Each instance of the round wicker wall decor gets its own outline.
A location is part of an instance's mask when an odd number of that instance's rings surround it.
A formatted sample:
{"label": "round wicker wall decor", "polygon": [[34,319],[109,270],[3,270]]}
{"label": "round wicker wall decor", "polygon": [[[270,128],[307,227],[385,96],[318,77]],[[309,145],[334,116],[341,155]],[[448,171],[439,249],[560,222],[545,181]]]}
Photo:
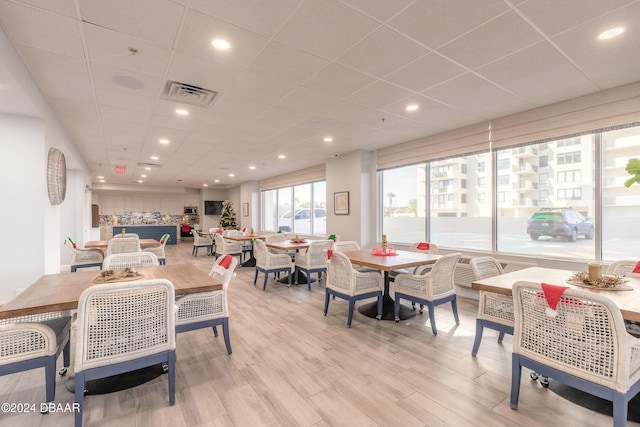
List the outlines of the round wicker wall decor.
{"label": "round wicker wall decor", "polygon": [[56,205],[60,204],[64,201],[66,194],[66,181],[67,177],[65,155],[58,149],[54,148],[50,148],[48,153],[47,168],[47,187],[49,200],[52,205]]}

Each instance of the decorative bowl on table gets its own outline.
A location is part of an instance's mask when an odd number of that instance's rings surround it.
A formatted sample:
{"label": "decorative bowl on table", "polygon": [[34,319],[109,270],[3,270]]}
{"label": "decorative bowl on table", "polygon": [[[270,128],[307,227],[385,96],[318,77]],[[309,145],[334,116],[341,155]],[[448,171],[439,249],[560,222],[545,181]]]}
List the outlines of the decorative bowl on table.
{"label": "decorative bowl on table", "polygon": [[290,240],[291,243],[305,243],[307,242],[306,239],[302,238],[300,238],[297,236]]}
{"label": "decorative bowl on table", "polygon": [[126,268],[122,270],[106,270],[101,272],[93,281],[95,283],[101,283],[121,281],[126,281],[135,280],[143,277],[143,275],[137,272],[135,268]]}
{"label": "decorative bowl on table", "polygon": [[631,286],[625,285],[627,281],[624,276],[608,275],[606,274],[595,277],[587,272],[575,272],[567,281],[567,283],[577,286],[599,289],[614,290],[632,290]]}
{"label": "decorative bowl on table", "polygon": [[396,249],[392,247],[377,247],[372,249],[372,254],[378,256],[392,256],[397,255]]}

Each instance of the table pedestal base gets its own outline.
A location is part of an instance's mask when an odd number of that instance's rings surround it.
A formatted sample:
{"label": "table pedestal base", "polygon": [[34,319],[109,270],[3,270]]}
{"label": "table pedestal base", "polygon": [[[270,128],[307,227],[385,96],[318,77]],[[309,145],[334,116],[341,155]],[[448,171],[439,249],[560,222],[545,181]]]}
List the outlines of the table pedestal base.
{"label": "table pedestal base", "polygon": [[[381,320],[395,320],[394,311],[394,301],[389,295],[383,295],[383,314]],[[377,314],[377,301],[375,301],[370,303],[364,304],[358,308],[359,312],[367,317],[376,318]],[[409,319],[415,316],[418,313],[400,303],[400,312],[399,314],[400,320],[404,320]]]}

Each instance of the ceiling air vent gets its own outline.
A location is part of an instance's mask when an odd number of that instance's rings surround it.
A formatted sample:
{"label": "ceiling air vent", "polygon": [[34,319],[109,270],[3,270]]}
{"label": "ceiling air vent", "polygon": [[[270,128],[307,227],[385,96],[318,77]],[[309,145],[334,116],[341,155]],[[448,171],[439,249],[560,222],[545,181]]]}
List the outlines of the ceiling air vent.
{"label": "ceiling air vent", "polygon": [[179,82],[173,81],[168,81],[161,97],[168,100],[203,107],[210,107],[214,102],[218,92]]}

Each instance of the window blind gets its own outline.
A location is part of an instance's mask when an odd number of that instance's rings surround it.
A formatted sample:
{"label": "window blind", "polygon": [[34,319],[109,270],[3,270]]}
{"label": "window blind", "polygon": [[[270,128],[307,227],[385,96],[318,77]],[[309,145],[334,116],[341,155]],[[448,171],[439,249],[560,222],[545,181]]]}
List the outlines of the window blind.
{"label": "window blind", "polygon": [[496,119],[491,121],[491,132],[492,148],[497,149],[529,142],[548,140],[583,134],[628,124],[640,121],[640,82],[636,82],[535,109]]}
{"label": "window blind", "polygon": [[326,180],[326,164],[322,164],[316,166],[284,174],[266,179],[260,182],[260,190],[268,190],[285,187],[292,186],[314,182]]}
{"label": "window blind", "polygon": [[437,159],[459,156],[475,152],[489,150],[489,121],[454,130],[379,149],[377,153],[377,168],[380,170]]}

